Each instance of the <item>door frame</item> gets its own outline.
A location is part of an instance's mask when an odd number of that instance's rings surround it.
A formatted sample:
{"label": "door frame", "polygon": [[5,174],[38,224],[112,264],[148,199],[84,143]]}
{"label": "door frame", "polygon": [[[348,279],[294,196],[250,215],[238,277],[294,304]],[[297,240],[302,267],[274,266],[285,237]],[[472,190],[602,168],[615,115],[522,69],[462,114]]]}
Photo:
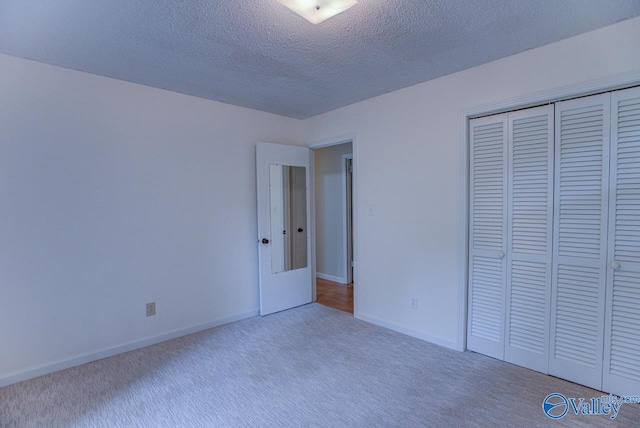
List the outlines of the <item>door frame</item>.
{"label": "door frame", "polygon": [[[311,207],[311,262],[312,284],[312,297],[313,301],[317,301],[316,280],[316,218],[315,213],[316,209],[315,198],[315,173],[314,152],[319,149],[332,146],[348,143],[352,143],[352,188],[353,244],[353,259],[354,263],[352,280],[354,284],[358,282],[358,208],[357,197],[358,193],[357,178],[357,140],[355,135],[347,135],[305,144],[310,150],[310,165],[311,183],[310,187]],[[354,317],[357,317],[358,311],[358,301],[359,287],[354,286]]]}
{"label": "door frame", "polygon": [[[353,259],[353,229],[351,221],[353,221],[353,174],[349,180],[348,160],[352,161],[351,169],[353,170],[353,153],[349,154],[345,154],[341,156],[342,170],[342,209],[344,229],[343,244],[345,258],[344,263],[346,284],[354,283],[350,263]],[[351,183],[351,189],[348,188]]]}
{"label": "door frame", "polygon": [[462,264],[463,268],[461,281],[459,285],[458,320],[458,351],[467,351],[468,296],[469,284],[469,248],[470,238],[469,234],[470,182],[470,132],[469,121],[474,118],[507,112],[596,94],[640,85],[640,70],[625,73],[549,90],[538,92],[508,100],[481,106],[475,106],[465,109],[461,113],[461,134],[460,139],[462,160],[460,174],[463,184],[461,222],[460,228],[461,232]]}

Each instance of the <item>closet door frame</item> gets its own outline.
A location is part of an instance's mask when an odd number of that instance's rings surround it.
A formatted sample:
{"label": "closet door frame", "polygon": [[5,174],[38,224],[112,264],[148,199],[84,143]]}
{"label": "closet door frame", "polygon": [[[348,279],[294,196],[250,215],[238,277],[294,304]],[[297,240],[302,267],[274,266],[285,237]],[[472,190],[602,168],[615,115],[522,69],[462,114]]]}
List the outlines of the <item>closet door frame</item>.
{"label": "closet door frame", "polygon": [[470,166],[471,142],[470,123],[471,119],[509,112],[575,98],[587,96],[609,91],[613,91],[640,85],[640,69],[622,74],[614,75],[547,90],[527,94],[488,104],[474,105],[461,111],[459,118],[460,136],[459,140],[461,157],[460,168],[460,175],[463,186],[463,191],[461,195],[460,229],[461,245],[460,263],[464,267],[459,284],[458,321],[458,336],[456,344],[451,344],[452,348],[463,351],[468,349],[468,308],[470,300],[469,287],[470,237],[470,196],[471,192],[470,181],[471,175]]}

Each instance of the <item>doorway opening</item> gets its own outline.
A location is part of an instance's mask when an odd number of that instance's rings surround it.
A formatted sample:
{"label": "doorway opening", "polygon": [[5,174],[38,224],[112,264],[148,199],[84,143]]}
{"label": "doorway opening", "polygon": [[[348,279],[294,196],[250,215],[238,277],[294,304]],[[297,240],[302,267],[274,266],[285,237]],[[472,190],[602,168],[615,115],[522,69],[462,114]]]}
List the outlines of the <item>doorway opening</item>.
{"label": "doorway opening", "polygon": [[353,143],[348,141],[314,150],[315,249],[316,261],[316,302],[348,312],[354,313],[354,255],[353,200]]}

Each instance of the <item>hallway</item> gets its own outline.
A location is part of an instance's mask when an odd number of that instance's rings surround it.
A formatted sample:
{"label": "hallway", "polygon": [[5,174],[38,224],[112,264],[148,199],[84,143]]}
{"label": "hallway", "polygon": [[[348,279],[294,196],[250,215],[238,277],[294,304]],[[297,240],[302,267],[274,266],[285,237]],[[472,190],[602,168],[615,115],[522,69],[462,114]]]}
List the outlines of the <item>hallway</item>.
{"label": "hallway", "polygon": [[317,285],[316,289],[317,297],[317,303],[353,314],[354,310],[353,301],[353,284],[343,284],[319,278],[317,278]]}

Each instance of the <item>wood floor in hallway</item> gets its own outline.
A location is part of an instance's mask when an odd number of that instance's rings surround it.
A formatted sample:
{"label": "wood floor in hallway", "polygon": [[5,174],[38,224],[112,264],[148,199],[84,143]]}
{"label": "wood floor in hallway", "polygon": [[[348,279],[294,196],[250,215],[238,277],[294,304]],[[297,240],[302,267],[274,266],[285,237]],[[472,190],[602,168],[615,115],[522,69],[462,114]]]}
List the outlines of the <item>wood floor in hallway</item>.
{"label": "wood floor in hallway", "polygon": [[317,278],[316,287],[317,303],[347,312],[352,313],[354,312],[353,305],[353,284],[343,284],[319,278]]}

